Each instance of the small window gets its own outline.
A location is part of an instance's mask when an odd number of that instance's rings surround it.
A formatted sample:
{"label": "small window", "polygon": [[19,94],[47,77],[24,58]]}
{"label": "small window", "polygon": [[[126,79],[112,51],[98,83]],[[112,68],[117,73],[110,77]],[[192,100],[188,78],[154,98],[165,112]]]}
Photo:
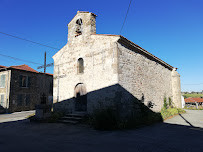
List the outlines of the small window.
{"label": "small window", "polygon": [[84,73],[84,62],[82,58],[79,58],[78,61],[78,73]]}
{"label": "small window", "polygon": [[21,87],[29,87],[30,85],[30,77],[22,75],[20,76],[19,85]]}
{"label": "small window", "polygon": [[0,78],[0,87],[3,88],[5,87],[5,79],[6,77],[5,76],[7,75],[3,74],[5,75],[1,75]]}
{"label": "small window", "polygon": [[0,107],[4,107],[4,94],[1,94],[0,99]]}

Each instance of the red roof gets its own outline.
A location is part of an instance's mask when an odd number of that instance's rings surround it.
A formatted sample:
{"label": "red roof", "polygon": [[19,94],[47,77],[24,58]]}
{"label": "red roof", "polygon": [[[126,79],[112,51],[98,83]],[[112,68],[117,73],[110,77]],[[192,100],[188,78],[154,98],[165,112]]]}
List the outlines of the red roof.
{"label": "red roof", "polygon": [[12,66],[8,67],[10,68],[17,69],[27,71],[38,73],[39,73],[39,72],[33,69],[27,65],[23,64],[24,65]]}
{"label": "red roof", "polygon": [[[22,65],[12,66],[10,66],[8,67],[0,65],[0,69],[3,68],[7,68],[20,70],[32,72],[42,74],[45,74],[40,72],[37,71],[25,64]],[[47,75],[53,76],[53,74],[48,73],[44,73]]]}
{"label": "red roof", "polygon": [[0,68],[6,68],[8,67],[4,66],[0,65]]}
{"label": "red roof", "polygon": [[47,73],[44,74],[48,75],[53,76],[53,74]]}
{"label": "red roof", "polygon": [[199,102],[203,102],[203,98],[196,98],[188,97],[190,98],[186,98],[185,101],[187,103],[192,103]]}

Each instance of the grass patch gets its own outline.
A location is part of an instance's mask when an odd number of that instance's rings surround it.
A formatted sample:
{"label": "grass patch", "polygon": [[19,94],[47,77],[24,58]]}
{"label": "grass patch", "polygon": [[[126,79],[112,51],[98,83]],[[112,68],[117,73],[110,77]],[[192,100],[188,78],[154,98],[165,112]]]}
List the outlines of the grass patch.
{"label": "grass patch", "polygon": [[190,107],[185,106],[184,109],[192,110],[203,110],[203,106],[199,106],[198,109],[195,107],[197,106],[188,106]]}
{"label": "grass patch", "polygon": [[183,109],[179,108],[170,108],[172,107],[167,108],[167,109],[163,107],[161,110],[161,115],[164,120],[172,116],[174,116],[178,114],[181,114],[187,112]]}
{"label": "grass patch", "polygon": [[198,98],[203,97],[203,94],[184,94],[183,97],[186,98],[193,97],[194,98]]}

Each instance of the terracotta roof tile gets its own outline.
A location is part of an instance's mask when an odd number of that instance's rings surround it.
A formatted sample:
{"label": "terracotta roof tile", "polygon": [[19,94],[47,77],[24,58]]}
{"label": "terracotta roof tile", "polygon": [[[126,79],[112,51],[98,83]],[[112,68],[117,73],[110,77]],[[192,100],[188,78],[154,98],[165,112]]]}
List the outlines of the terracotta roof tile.
{"label": "terracotta roof tile", "polygon": [[4,66],[0,65],[0,68],[6,68],[8,67]]}
{"label": "terracotta roof tile", "polygon": [[192,103],[199,102],[203,102],[203,98],[196,98],[188,97],[190,98],[186,98],[185,101],[187,103]]}
{"label": "terracotta roof tile", "polygon": [[[27,71],[36,73],[40,74],[45,74],[40,72],[37,71],[25,64],[22,65],[10,66],[8,67],[0,65],[0,69],[5,68],[13,69]],[[48,73],[44,73],[47,75],[53,76],[53,74]]]}
{"label": "terracotta roof tile", "polygon": [[38,73],[39,73],[39,72],[33,69],[27,65],[23,64],[24,65],[12,66],[8,67],[10,68],[17,69],[27,71]]}

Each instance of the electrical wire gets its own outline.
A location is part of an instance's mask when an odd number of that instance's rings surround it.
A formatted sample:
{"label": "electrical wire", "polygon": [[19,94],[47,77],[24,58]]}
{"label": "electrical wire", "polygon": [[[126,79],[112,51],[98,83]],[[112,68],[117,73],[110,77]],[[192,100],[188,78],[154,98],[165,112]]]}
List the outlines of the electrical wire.
{"label": "electrical wire", "polygon": [[38,65],[44,65],[39,63],[38,63],[26,60],[14,57],[8,55],[0,54],[0,56],[1,56],[13,59],[13,60],[17,60],[30,63]]}
{"label": "electrical wire", "polygon": [[50,46],[40,43],[33,41],[23,38],[9,34],[2,32],[0,32],[0,33],[14,38],[22,40],[36,44],[46,47],[51,48],[56,50],[60,50],[61,49]]}
{"label": "electrical wire", "polygon": [[127,17],[130,7],[132,0],[130,0],[130,1],[127,11],[123,24],[121,28],[120,33],[120,35],[123,28],[126,21]]}

